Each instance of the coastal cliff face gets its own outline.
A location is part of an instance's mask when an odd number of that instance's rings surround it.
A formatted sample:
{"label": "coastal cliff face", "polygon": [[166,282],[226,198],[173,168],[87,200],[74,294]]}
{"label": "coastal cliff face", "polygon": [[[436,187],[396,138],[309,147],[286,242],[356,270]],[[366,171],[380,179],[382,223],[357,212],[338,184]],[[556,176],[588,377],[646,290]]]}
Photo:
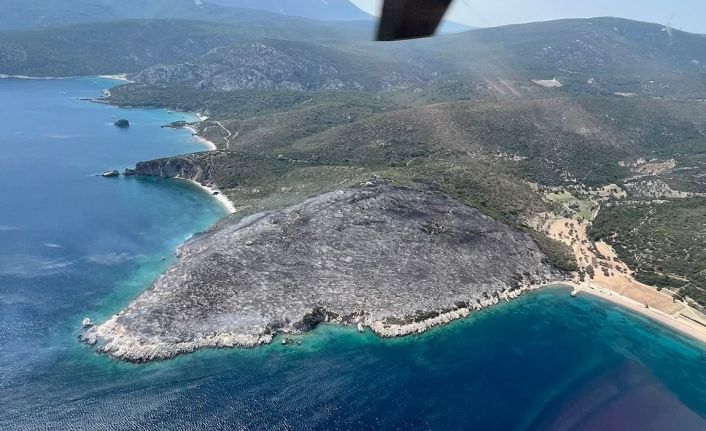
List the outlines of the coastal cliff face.
{"label": "coastal cliff face", "polygon": [[166,178],[179,178],[192,180],[200,182],[203,181],[208,181],[209,177],[208,172],[208,165],[204,164],[198,154],[188,154],[188,155],[159,159],[138,163],[135,168],[135,175],[150,176]]}
{"label": "coastal cliff face", "polygon": [[[260,166],[259,162],[263,161],[263,157],[245,155],[234,152],[211,151],[209,152],[196,153],[141,162],[136,165],[134,174],[140,176],[149,176],[165,178],[177,178],[195,181],[203,185],[218,188],[225,185],[230,186],[237,184],[240,176],[248,176],[252,174],[247,165]],[[223,168],[228,164],[232,169]]]}
{"label": "coastal cliff face", "polygon": [[[257,214],[192,239],[178,250],[178,262],[148,290],[117,315],[101,325],[85,330],[83,340],[91,344],[98,343],[98,351],[126,360],[139,362],[167,358],[200,348],[249,347],[271,342],[277,333],[300,333],[324,321],[369,327],[381,336],[398,336],[421,332],[431,327],[468,315],[472,311],[518,296],[525,290],[562,278],[527,234],[499,223],[477,211],[443,195],[380,184],[347,189],[321,195],[283,210]],[[201,175],[191,166],[176,164],[162,167],[169,176],[187,171]]]}
{"label": "coastal cliff face", "polygon": [[[134,175],[167,178],[175,178],[191,180],[221,192],[230,198],[233,203],[240,210],[248,210],[258,207],[254,204],[261,200],[262,196],[258,193],[253,194],[250,201],[245,190],[250,191],[276,179],[281,177],[290,167],[290,161],[252,154],[241,153],[236,151],[209,151],[159,159],[138,163],[134,171]],[[251,211],[261,211],[256,208]]]}

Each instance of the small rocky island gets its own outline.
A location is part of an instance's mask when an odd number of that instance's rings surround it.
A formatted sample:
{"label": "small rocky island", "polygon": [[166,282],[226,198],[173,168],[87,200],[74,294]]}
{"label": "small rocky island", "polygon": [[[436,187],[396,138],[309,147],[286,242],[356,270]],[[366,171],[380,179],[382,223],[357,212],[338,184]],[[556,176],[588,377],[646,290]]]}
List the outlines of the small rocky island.
{"label": "small rocky island", "polygon": [[177,250],[178,261],[152,287],[105,323],[85,327],[82,339],[102,352],[127,361],[140,362],[163,359],[202,348],[249,347],[271,342],[276,334],[301,333],[323,322],[369,327],[383,338],[415,334],[510,298],[564,276],[552,268],[528,234],[511,228],[440,193],[369,183],[367,187],[352,188],[324,194],[283,210],[256,214],[196,237]]}
{"label": "small rocky island", "polygon": [[130,127],[130,124],[128,120],[126,119],[120,119],[114,122],[114,124],[115,127],[121,128],[125,129]]}

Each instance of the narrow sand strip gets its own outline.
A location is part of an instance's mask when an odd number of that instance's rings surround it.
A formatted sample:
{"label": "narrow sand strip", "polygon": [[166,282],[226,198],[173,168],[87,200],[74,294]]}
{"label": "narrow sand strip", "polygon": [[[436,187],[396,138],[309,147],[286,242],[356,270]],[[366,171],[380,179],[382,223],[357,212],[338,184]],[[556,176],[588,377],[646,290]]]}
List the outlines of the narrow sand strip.
{"label": "narrow sand strip", "polygon": [[189,130],[192,134],[193,137],[201,144],[207,147],[208,150],[211,151],[217,150],[217,147],[213,142],[206,139],[199,135],[196,129],[190,126],[185,126],[184,129]]}
{"label": "narrow sand strip", "polygon": [[133,83],[134,81],[129,80],[127,76],[127,74],[123,73],[124,74],[120,74],[100,75],[97,77],[101,78],[110,79],[122,81],[126,83]]}
{"label": "narrow sand strip", "polygon": [[611,290],[603,288],[592,283],[572,283],[562,282],[556,284],[565,284],[574,287],[575,294],[586,293],[621,306],[664,325],[680,333],[703,343],[706,343],[706,327],[702,326],[695,322],[682,318],[677,315],[671,315],[651,307],[648,308],[643,304],[628,297]]}
{"label": "narrow sand strip", "polygon": [[[186,179],[208,193],[214,198],[231,214],[236,212],[236,207],[220,190],[204,185],[193,180]],[[213,151],[217,149],[216,145],[212,142],[200,136],[194,128],[190,126],[185,126],[184,129],[191,131],[193,136],[198,142],[207,147],[208,151]],[[200,119],[201,118],[200,114],[198,114]]]}
{"label": "narrow sand strip", "polygon": [[190,179],[176,178],[190,182],[200,188],[204,191],[208,193],[215,199],[227,210],[229,214],[233,214],[237,211],[235,205],[219,190],[215,188],[209,187]]}

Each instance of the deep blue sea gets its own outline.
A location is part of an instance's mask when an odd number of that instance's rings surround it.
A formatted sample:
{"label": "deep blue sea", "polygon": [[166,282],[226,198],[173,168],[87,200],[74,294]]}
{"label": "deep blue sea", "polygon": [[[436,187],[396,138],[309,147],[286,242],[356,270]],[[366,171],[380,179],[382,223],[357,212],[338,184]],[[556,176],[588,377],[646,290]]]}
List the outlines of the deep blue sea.
{"label": "deep blue sea", "polygon": [[[96,95],[116,82],[86,77],[68,80],[0,80],[0,430],[208,430],[229,429],[582,430],[706,430],[706,347],[608,303],[588,296],[572,299],[565,288],[546,289],[420,336],[396,340],[381,340],[368,333],[361,335],[354,330],[324,326],[299,338],[302,345],[274,345],[252,350],[203,351],[147,366],[122,363],[100,355],[76,341],[82,318],[87,315],[103,320],[120,309],[143,290],[173,261],[173,249],[192,234],[204,230],[225,212],[209,195],[184,182],[129,178],[107,179],[95,176],[106,169],[130,167],[140,160],[203,150],[188,132],[158,127],[189,115],[158,110],[122,109],[79,100]],[[133,125],[127,131],[111,126],[115,118],[128,118]]]}

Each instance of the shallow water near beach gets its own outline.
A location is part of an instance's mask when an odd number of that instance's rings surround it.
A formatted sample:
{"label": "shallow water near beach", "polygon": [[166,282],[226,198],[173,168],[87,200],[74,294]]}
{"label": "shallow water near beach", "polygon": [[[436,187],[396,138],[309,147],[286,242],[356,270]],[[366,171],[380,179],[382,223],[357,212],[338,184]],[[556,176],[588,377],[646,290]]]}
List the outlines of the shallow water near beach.
{"label": "shallow water near beach", "polygon": [[[219,429],[435,429],[525,430],[602,429],[705,430],[706,424],[706,347],[616,306],[586,295],[573,300],[567,288],[547,288],[422,335],[394,340],[381,340],[369,333],[359,334],[354,329],[323,326],[296,339],[302,344],[273,345],[251,350],[208,350],[157,363],[138,365],[116,362],[77,342],[81,319],[87,314],[101,321],[122,308],[173,262],[173,249],[192,234],[204,230],[226,212],[209,196],[188,183],[130,178],[106,179],[94,175],[107,169],[131,167],[137,161],[204,149],[185,131],[161,129],[160,125],[192,116],[160,110],[128,110],[81,101],[80,97],[95,97],[115,82],[94,78],[64,80],[0,80],[0,185],[0,429],[210,430]],[[132,122],[129,130],[117,130],[111,122],[124,117]]]}

